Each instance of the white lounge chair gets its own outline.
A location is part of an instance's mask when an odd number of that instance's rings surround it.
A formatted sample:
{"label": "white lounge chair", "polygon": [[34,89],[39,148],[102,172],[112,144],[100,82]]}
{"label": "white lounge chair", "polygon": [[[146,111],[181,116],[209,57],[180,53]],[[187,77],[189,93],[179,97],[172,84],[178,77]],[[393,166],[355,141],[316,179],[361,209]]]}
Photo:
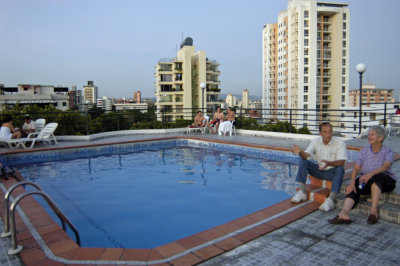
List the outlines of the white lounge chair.
{"label": "white lounge chair", "polygon": [[188,126],[186,132],[188,134],[192,131],[199,131],[203,134],[205,134],[207,127],[208,129],[207,125],[209,121],[209,116],[205,115],[204,116],[204,117],[206,120],[205,126],[203,127],[191,127],[191,125]]}
{"label": "white lounge chair", "polygon": [[[57,127],[58,127],[58,123],[48,123],[39,133],[36,137],[31,137],[36,133],[30,133],[27,138],[13,139],[1,139],[1,141],[6,143],[11,147],[22,147],[26,149],[26,148],[33,148],[34,144],[37,142],[51,143],[54,142],[54,144],[58,144],[58,143],[54,135],[54,133]],[[30,146],[28,147],[26,145],[27,142],[31,142]]]}
{"label": "white lounge chair", "polygon": [[40,118],[35,121],[36,128],[35,132],[30,133],[29,136],[30,138],[35,137],[37,136],[44,127],[46,123],[46,120],[44,118]]}

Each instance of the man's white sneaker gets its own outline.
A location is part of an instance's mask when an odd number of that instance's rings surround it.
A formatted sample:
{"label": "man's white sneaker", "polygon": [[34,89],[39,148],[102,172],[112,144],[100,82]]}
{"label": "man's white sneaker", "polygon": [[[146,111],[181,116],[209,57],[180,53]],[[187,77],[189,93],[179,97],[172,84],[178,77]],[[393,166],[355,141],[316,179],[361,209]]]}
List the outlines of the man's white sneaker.
{"label": "man's white sneaker", "polygon": [[326,198],[324,202],[319,208],[321,210],[327,212],[333,210],[335,207],[334,201],[330,198]]}
{"label": "man's white sneaker", "polygon": [[291,202],[296,203],[303,202],[301,201],[306,201],[307,199],[307,194],[304,192],[300,190],[292,197]]}

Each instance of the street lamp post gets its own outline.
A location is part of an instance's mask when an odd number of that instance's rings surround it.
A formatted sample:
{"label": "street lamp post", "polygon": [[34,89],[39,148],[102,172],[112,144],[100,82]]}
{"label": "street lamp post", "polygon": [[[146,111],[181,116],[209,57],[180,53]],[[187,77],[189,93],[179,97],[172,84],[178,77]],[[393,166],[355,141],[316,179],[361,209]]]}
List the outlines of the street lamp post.
{"label": "street lamp post", "polygon": [[365,64],[361,63],[359,63],[356,67],[356,69],[359,74],[359,111],[359,133],[361,136],[362,124],[362,76],[365,71],[366,71],[366,67]]}
{"label": "street lamp post", "polygon": [[200,83],[200,87],[202,90],[202,106],[203,116],[204,114],[205,113],[203,109],[204,109],[204,91],[206,87],[206,84],[204,83]]}

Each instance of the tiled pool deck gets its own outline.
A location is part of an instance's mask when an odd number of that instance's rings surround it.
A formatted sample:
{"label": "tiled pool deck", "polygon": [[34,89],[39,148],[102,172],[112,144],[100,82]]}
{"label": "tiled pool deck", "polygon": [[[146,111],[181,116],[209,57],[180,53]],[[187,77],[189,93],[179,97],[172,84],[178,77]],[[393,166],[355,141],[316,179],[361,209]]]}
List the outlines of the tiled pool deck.
{"label": "tiled pool deck", "polygon": [[[397,249],[400,243],[400,225],[380,221],[374,227],[366,224],[366,217],[359,215],[354,216],[355,222],[348,226],[331,226],[325,221],[337,214],[337,210],[327,213],[315,211],[319,205],[311,201],[298,206],[286,201],[247,216],[198,234],[152,250],[95,249],[78,247],[71,239],[65,237],[64,231],[50,223],[47,214],[31,211],[37,208],[35,203],[26,201],[24,208],[41,235],[45,236],[47,244],[54,253],[67,259],[59,263],[47,259],[26,229],[22,221],[18,222],[19,232],[18,236],[25,249],[20,255],[26,265],[64,265],[72,262],[97,264],[94,260],[105,259],[104,263],[117,264],[130,260],[139,261],[153,260],[161,265],[192,265],[214,257],[203,265],[234,265],[319,264],[323,265],[344,264],[371,264],[398,265],[400,261]],[[291,140],[278,138],[263,138],[237,135],[229,137],[202,135],[191,135],[193,136],[231,143],[238,142],[253,145],[271,146],[289,148],[295,143],[303,147],[307,147],[308,141]],[[90,144],[97,144],[164,137],[187,136],[178,133],[174,134],[128,136],[91,141]],[[17,256],[8,256],[6,251],[11,243],[2,238],[0,252],[0,265],[20,265]],[[391,137],[387,142],[396,152],[400,152],[400,142],[398,137]],[[363,146],[367,143],[365,139],[348,140],[348,145]],[[86,144],[81,142],[61,142],[58,147]],[[400,172],[399,160],[394,165],[396,173]],[[7,187],[12,184],[2,182]],[[291,208],[292,212],[283,212]],[[119,258],[119,263],[112,261]]]}

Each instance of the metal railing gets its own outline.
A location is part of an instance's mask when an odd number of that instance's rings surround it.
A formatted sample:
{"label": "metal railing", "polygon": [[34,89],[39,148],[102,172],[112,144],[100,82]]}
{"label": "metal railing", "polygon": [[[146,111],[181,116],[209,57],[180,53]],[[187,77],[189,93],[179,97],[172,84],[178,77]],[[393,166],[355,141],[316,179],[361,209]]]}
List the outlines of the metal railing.
{"label": "metal railing", "polygon": [[[9,255],[14,255],[19,253],[23,248],[23,247],[17,244],[16,228],[15,217],[15,211],[20,201],[24,198],[31,195],[38,195],[44,198],[50,207],[61,221],[63,230],[66,231],[66,227],[65,223],[67,223],[75,235],[76,241],[79,246],[81,245],[79,233],[77,229],[56,204],[49,195],[42,191],[40,186],[32,182],[27,181],[23,181],[15,184],[8,190],[5,196],[5,226],[4,231],[1,235],[1,237],[6,237],[11,235],[11,239],[12,245],[8,252]],[[9,199],[12,193],[17,187],[24,185],[30,185],[36,188],[38,190],[34,191],[26,192],[17,196],[12,203],[10,208],[9,203]],[[9,231],[9,224],[11,220],[11,234]]]}
{"label": "metal railing", "polygon": [[[220,104],[218,102],[203,108],[186,108],[176,107],[184,104],[175,100],[174,102],[163,102],[159,109],[152,108],[148,109],[144,109],[104,112],[101,108],[79,111],[63,111],[47,113],[46,112],[30,113],[33,120],[40,118],[45,118],[47,123],[53,122],[57,122],[59,125],[54,135],[86,135],[104,132],[146,128],[145,126],[151,126],[147,128],[160,128],[179,127],[171,123],[177,120],[193,120],[198,110],[202,110],[202,113],[212,117],[215,111],[215,106]],[[287,122],[297,129],[306,126],[314,133],[320,122],[325,121],[330,121],[335,128],[339,128],[342,134],[357,134],[360,128],[358,107],[338,109],[330,109],[329,106],[332,101],[329,99],[323,99],[322,109],[248,108],[244,108],[236,107],[237,125],[238,129],[242,128],[241,120],[254,119],[261,126],[276,124],[278,121],[283,122]],[[390,123],[390,114],[394,113],[394,106],[400,103],[383,103],[374,105],[380,107],[368,110],[368,104],[363,104],[362,121],[362,129],[371,124],[379,124],[385,127]],[[14,127],[21,127],[23,123],[24,113],[18,113],[13,115],[13,121]],[[158,120],[159,124],[158,127],[153,126]],[[5,114],[0,114],[0,120]]]}

